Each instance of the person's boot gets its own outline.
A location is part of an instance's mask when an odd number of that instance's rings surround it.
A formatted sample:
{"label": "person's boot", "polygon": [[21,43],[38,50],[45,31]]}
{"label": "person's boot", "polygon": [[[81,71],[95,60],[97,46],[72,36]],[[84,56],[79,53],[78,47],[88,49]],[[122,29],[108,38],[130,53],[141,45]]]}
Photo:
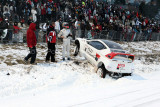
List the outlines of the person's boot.
{"label": "person's boot", "polygon": [[28,59],[27,61],[24,57],[24,60],[23,60],[25,64],[28,64]]}
{"label": "person's boot", "polygon": [[70,60],[70,58],[66,59],[69,60]]}
{"label": "person's boot", "polygon": [[46,63],[49,63],[49,60],[45,60]]}
{"label": "person's boot", "polygon": [[54,59],[52,60],[50,61],[52,62],[58,62]]}
{"label": "person's boot", "polygon": [[37,63],[29,63],[32,65],[37,65]]}

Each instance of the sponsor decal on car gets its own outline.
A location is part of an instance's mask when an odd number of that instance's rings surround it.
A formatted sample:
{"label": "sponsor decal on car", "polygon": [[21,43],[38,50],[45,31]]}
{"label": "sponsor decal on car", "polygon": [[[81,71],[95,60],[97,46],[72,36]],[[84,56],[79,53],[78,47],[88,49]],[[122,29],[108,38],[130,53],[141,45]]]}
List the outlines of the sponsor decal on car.
{"label": "sponsor decal on car", "polygon": [[98,60],[101,56],[100,55],[96,53],[96,57],[95,60],[98,61]]}
{"label": "sponsor decal on car", "polygon": [[125,64],[118,64],[117,69],[124,68],[125,66]]}

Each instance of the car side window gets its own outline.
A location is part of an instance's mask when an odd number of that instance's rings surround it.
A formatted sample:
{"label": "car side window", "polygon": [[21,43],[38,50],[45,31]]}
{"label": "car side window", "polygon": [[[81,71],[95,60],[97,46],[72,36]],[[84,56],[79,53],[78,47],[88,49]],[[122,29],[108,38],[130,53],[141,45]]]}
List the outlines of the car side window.
{"label": "car side window", "polygon": [[103,44],[98,41],[91,41],[89,42],[88,43],[88,44],[95,48],[99,50],[106,49],[106,48]]}

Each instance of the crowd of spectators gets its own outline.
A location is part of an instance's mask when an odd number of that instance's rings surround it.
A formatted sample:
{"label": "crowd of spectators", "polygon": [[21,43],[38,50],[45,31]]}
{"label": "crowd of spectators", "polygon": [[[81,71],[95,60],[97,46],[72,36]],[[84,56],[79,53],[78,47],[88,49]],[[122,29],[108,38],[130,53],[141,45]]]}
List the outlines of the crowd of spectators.
{"label": "crowd of spectators", "polygon": [[113,39],[131,41],[138,40],[142,37],[144,37],[144,40],[151,40],[154,38],[160,40],[160,36],[159,32],[160,28],[160,23],[154,19],[152,19],[142,16],[142,14],[137,11],[130,10],[126,9],[119,5],[112,5],[105,2],[97,2],[90,0],[35,0],[0,0],[0,29],[13,29],[8,31],[8,37],[6,38],[12,39],[12,33],[15,34],[23,27],[28,27],[31,22],[35,22],[37,25],[37,29],[43,28],[43,24],[47,27],[51,22],[56,22],[56,29],[57,33],[62,29],[64,21],[70,24],[70,28],[72,31],[74,36],[73,38],[79,37],[84,38],[82,37],[91,38],[97,38],[97,35],[102,35],[108,38]]}

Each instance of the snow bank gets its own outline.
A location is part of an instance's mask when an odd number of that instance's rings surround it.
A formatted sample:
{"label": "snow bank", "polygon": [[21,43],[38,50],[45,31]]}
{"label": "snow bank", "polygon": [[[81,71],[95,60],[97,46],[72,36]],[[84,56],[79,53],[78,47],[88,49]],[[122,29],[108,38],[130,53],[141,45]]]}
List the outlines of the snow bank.
{"label": "snow bank", "polygon": [[[71,56],[72,59],[77,60],[81,60],[82,63],[78,65],[72,61],[62,62],[62,54],[61,52],[62,48],[61,44],[56,46],[56,59],[59,63],[45,63],[44,61],[47,49],[46,48],[46,44],[38,44],[37,49],[38,53],[37,58],[38,65],[24,65],[22,60],[28,54],[28,49],[25,44],[15,45],[0,45],[0,104],[3,107],[33,107],[37,106],[41,107],[48,106],[46,107],[77,106],[81,106],[86,107],[90,106],[94,107],[119,106],[124,107],[129,105],[132,106],[155,106],[159,105],[160,94],[159,87],[160,89],[159,80],[160,82],[159,74],[160,76],[159,60],[160,42],[133,42],[129,43],[125,43],[121,44],[128,52],[137,55],[134,62],[135,66],[135,71],[132,76],[124,77],[117,80],[113,79],[107,75],[105,79],[99,78],[95,72],[94,67],[84,61],[84,58],[80,57],[76,57]],[[72,47],[72,53],[73,51],[73,46]]]}

